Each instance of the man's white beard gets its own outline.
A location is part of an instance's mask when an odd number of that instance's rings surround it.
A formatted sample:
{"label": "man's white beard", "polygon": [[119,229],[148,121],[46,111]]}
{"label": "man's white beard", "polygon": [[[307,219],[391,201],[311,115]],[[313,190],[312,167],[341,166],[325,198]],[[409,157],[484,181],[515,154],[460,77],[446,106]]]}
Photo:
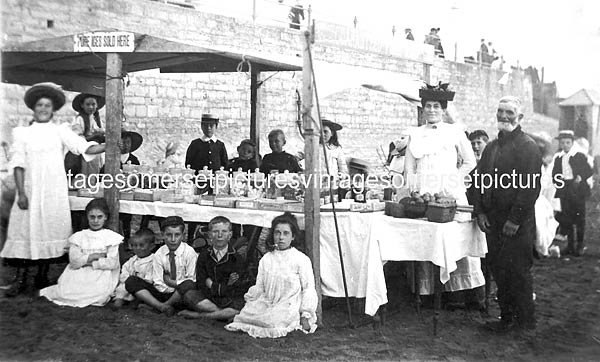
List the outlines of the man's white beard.
{"label": "man's white beard", "polygon": [[517,127],[518,123],[515,122],[514,124],[509,122],[500,122],[499,120],[498,125],[498,130],[501,132],[505,133],[509,133],[511,132]]}

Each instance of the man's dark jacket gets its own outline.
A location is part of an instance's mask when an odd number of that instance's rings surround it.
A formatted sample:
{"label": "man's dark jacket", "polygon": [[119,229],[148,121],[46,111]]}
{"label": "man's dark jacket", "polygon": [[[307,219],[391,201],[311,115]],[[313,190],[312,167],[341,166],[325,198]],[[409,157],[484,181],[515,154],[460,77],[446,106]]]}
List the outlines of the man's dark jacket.
{"label": "man's dark jacket", "polygon": [[[499,184],[482,190],[481,179],[477,188],[475,184],[470,187],[475,187],[473,194],[475,214],[485,214],[489,217],[509,220],[518,225],[528,216],[534,214],[534,206],[541,188],[541,166],[542,162],[539,148],[535,142],[522,131],[521,127],[517,126],[511,133],[500,133],[498,138],[487,145],[477,166],[476,170],[480,177],[484,174],[489,174],[498,178],[505,174],[510,176],[509,187],[504,188]],[[512,183],[512,177],[513,169],[517,175],[515,184]],[[519,174],[522,180],[519,184]],[[503,177],[506,185],[506,176]]]}

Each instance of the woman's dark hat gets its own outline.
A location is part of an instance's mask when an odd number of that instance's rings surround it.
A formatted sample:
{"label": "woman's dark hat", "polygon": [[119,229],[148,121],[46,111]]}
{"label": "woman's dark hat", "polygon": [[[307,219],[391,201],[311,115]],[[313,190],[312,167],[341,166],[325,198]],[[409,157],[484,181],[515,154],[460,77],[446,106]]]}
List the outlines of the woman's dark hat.
{"label": "woman's dark hat", "polygon": [[137,132],[129,131],[122,130],[121,137],[122,138],[127,137],[127,136],[131,138],[131,147],[130,152],[132,152],[138,149],[141,145],[143,141],[143,137],[138,133]]}
{"label": "woman's dark hat", "polygon": [[97,102],[98,106],[97,109],[100,110],[105,104],[105,97],[90,94],[86,93],[83,93],[79,94],[73,99],[72,104],[72,108],[79,113],[83,113],[84,111],[82,107],[83,102],[87,98],[95,98]]}
{"label": "woman's dark hat", "polygon": [[219,119],[216,115],[207,113],[206,114],[202,114],[201,122],[206,122],[210,123],[211,122],[215,123],[219,123]]}
{"label": "woman's dark hat", "polygon": [[336,131],[340,131],[343,127],[339,124],[334,122],[327,119],[322,119],[323,128],[324,127],[328,127],[332,130]]}
{"label": "woman's dark hat", "polygon": [[65,103],[65,96],[61,86],[51,82],[46,82],[40,83],[34,85],[25,92],[24,101],[28,108],[34,110],[35,105],[38,100],[43,97],[51,99],[53,103],[53,111],[57,111],[62,108]]}
{"label": "woman's dark hat", "polygon": [[555,138],[559,139],[568,138],[573,140],[575,139],[575,135],[573,130],[561,130],[560,132],[559,130],[559,135]]}
{"label": "woman's dark hat", "polygon": [[419,95],[422,100],[431,101],[453,101],[455,93],[454,91],[449,90],[449,83],[443,83],[439,82],[439,84],[434,86],[428,84],[423,88],[419,89]]}

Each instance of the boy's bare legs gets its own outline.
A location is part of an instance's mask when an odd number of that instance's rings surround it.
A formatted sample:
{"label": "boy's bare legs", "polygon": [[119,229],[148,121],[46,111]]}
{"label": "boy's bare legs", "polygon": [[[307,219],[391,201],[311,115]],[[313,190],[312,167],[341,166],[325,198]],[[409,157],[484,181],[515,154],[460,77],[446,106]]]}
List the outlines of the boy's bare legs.
{"label": "boy's bare legs", "polygon": [[173,316],[174,312],[173,304],[178,302],[181,298],[179,294],[176,292],[171,296],[167,302],[163,303],[159,301],[147,290],[143,289],[135,293],[135,297],[140,300],[154,308],[162,313],[166,314],[168,316]]}
{"label": "boy's bare legs", "polygon": [[182,311],[177,314],[183,316],[187,318],[203,318],[219,320],[227,320],[232,318],[240,312],[232,308],[221,309],[208,299],[204,299],[193,306],[194,311],[186,310]]}

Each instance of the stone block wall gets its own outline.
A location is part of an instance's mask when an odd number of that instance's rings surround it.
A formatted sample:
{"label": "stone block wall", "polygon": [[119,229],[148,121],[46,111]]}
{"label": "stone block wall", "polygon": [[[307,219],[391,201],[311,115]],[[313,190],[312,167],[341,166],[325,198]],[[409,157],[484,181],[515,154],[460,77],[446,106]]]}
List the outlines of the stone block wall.
{"label": "stone block wall", "polygon": [[[251,50],[293,56],[301,54],[300,33],[291,29],[257,25],[248,21],[210,14],[145,0],[85,0],[74,2],[63,0],[2,0],[3,45],[67,35],[85,31],[115,29],[141,33],[208,46],[231,47],[240,53]],[[231,158],[236,155],[236,147],[242,139],[249,137],[250,101],[250,81],[246,73],[176,74],[162,74],[155,70],[129,73],[129,84],[125,89],[125,128],[138,131],[144,136],[144,144],[136,153],[141,160],[151,163],[158,159],[169,141],[179,141],[179,158],[183,161],[188,144],[201,135],[200,118],[205,111],[221,115],[218,136],[224,140]],[[405,128],[416,124],[417,112],[415,107],[397,95],[382,93],[359,87],[351,87],[320,99],[321,114],[344,125],[340,135],[340,141],[349,155],[366,159],[381,171],[382,163],[376,151],[380,144],[385,148]],[[430,67],[431,81],[450,81],[458,92],[455,104],[456,117],[470,129],[481,128],[492,131],[496,102],[503,95],[511,94],[522,97],[527,113],[532,109],[531,82],[521,71],[510,72],[507,85],[498,84],[504,72],[436,59]],[[412,52],[408,41],[401,52],[381,46],[376,39],[361,39],[361,34],[353,34],[353,41],[335,42],[328,33],[327,38],[314,45],[314,59],[342,65],[401,73],[411,77],[425,79],[425,65],[433,59],[419,43]],[[261,113],[261,155],[270,152],[266,136],[273,128],[282,128],[288,137],[287,149],[291,154],[304,149],[296,123],[297,116],[296,89],[301,93],[301,72],[262,73],[262,79],[267,79],[259,90]],[[22,99],[26,87],[3,83],[0,87],[2,103],[2,139],[10,143],[11,127],[29,122],[32,113],[24,105]],[[68,93],[69,103],[55,115],[58,122],[68,121],[76,115],[69,105],[75,93]],[[52,20],[55,26],[48,28],[48,20]]]}

